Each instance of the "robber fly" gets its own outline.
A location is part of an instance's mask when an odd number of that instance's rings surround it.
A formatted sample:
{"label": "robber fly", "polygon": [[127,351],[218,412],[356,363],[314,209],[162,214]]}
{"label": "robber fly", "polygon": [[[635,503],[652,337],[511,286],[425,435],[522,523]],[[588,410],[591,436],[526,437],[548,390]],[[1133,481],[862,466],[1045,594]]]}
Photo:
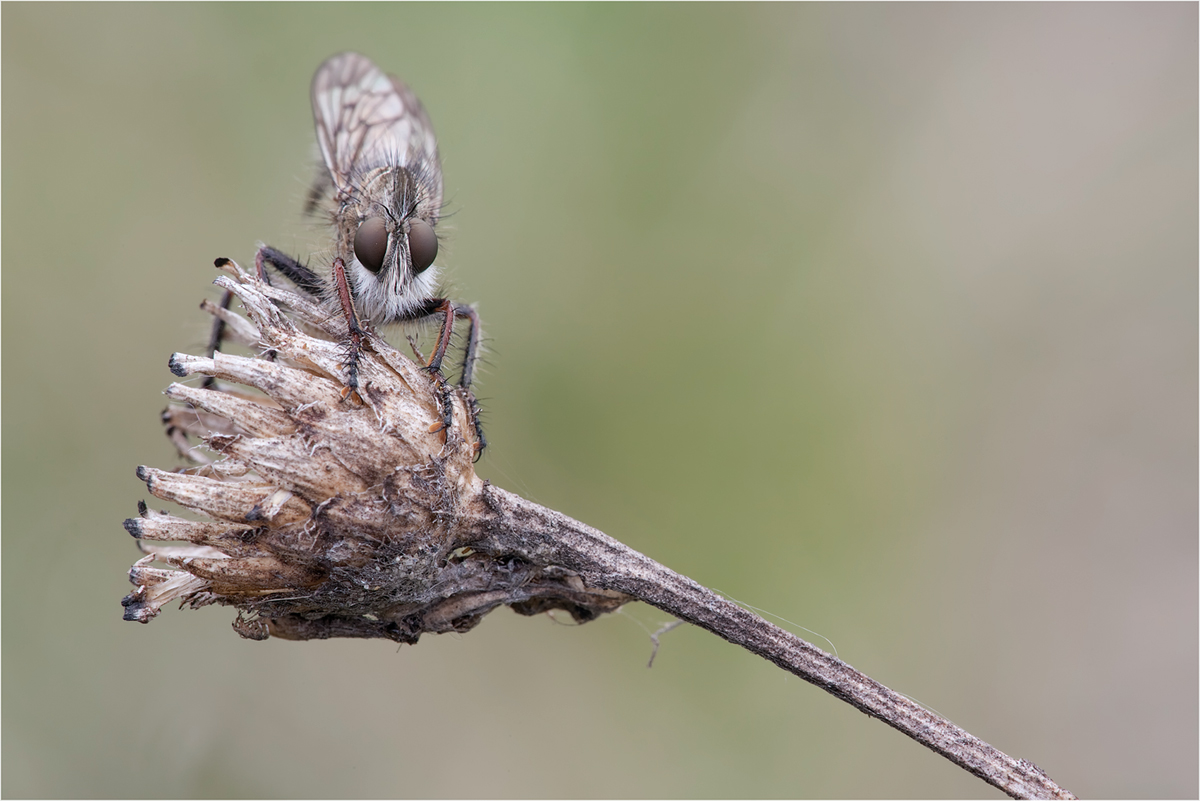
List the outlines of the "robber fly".
{"label": "robber fly", "polygon": [[[442,180],[438,149],[430,119],[415,94],[401,81],[383,72],[365,56],[347,51],[329,58],[318,69],[312,81],[311,96],[317,141],[324,166],[309,195],[308,210],[328,208],[336,237],[330,274],[323,277],[277,249],[262,246],[255,257],[260,277],[266,279],[266,265],[275,268],[302,290],[339,308],[348,323],[345,399],[359,389],[359,359],[369,335],[364,323],[379,325],[441,317],[439,335],[426,369],[439,376],[457,317],[468,321],[464,358],[459,381],[477,431],[477,454],[486,446],[470,387],[479,345],[479,318],[473,308],[438,296],[436,257],[438,250],[437,226],[442,206]],[[443,423],[448,429],[453,418],[448,388],[443,390]],[[214,329],[214,345],[219,344],[219,332]]]}

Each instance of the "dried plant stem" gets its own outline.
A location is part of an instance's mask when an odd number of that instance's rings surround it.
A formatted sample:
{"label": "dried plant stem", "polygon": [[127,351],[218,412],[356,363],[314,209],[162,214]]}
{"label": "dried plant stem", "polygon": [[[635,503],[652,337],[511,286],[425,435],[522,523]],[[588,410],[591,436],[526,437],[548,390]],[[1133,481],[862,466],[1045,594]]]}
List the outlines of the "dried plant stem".
{"label": "dried plant stem", "polygon": [[[251,390],[171,384],[166,393],[176,404],[163,415],[173,442],[198,466],[171,472],[141,466],[137,471],[152,495],[195,511],[207,519],[189,520],[145,508],[125,525],[147,555],[129,571],[135,590],[123,601],[126,619],[146,623],[173,599],[195,607],[220,603],[240,610],[234,628],[248,639],[374,637],[414,644],[422,634],[469,630],[493,609],[505,605],[525,615],[561,608],[582,622],[638,599],[740,645],[906,734],[1013,797],[1073,798],[1032,763],[1011,758],[841,661],[597,530],[482,481],[473,473],[474,436],[467,399],[374,336],[367,336],[359,362],[360,392],[347,400],[341,394],[346,322],[292,293],[262,283],[230,262],[220,261],[231,274],[217,281],[241,300],[250,320],[208,304],[243,344],[275,355],[275,360],[216,354],[211,358],[175,354],[171,371],[250,386]],[[198,438],[209,453],[194,450],[190,439]],[[444,427],[447,398],[453,425]]]}
{"label": "dried plant stem", "polygon": [[818,648],[600,532],[585,525],[498,488],[488,487],[485,495],[496,516],[488,523],[498,540],[531,543],[555,563],[571,567],[590,585],[623,593],[705,629],[768,660],[907,735],[1014,798],[1073,798],[1033,763],[1011,757]]}

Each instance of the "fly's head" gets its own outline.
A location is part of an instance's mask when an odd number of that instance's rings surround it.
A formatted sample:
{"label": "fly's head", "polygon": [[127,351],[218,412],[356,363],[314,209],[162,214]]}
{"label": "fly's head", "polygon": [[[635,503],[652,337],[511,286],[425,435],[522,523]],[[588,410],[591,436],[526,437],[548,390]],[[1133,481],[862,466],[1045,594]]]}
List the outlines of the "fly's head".
{"label": "fly's head", "polygon": [[311,91],[317,139],[328,174],[317,183],[333,191],[338,255],[343,259],[359,313],[366,319],[380,324],[410,318],[436,292],[437,223],[441,208],[442,186],[438,149],[429,118],[417,97],[403,82],[382,72],[368,58],[355,53],[343,53],[329,59],[317,70]]}
{"label": "fly's head", "polygon": [[362,177],[357,194],[343,203],[339,216],[339,253],[348,266],[348,272],[362,316],[375,322],[385,323],[398,319],[435,293],[437,271],[434,264],[439,244],[436,229],[439,214],[438,199],[427,183],[423,185],[422,178],[406,168],[393,166],[374,169]]}

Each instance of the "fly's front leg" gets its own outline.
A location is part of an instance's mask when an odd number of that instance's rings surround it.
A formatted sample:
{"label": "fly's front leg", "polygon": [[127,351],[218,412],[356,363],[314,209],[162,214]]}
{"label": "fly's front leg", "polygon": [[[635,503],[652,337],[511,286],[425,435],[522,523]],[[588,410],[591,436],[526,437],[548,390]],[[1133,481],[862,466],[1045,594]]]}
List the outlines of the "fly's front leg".
{"label": "fly's front leg", "polygon": [[442,429],[448,429],[452,425],[453,411],[449,389],[442,378],[440,370],[452,337],[455,319],[461,318],[468,321],[467,338],[458,386],[463,394],[477,437],[475,447],[476,461],[487,444],[479,419],[479,407],[470,388],[478,355],[480,335],[480,320],[474,308],[442,298],[431,298],[404,319],[416,321],[436,314],[444,315],[437,342],[426,369],[438,377],[442,391]]}
{"label": "fly's front leg", "polygon": [[452,336],[454,320],[460,318],[468,320],[467,340],[459,383],[460,388],[469,389],[472,382],[474,368],[478,354],[480,321],[477,313],[473,307],[438,298],[429,301],[409,319],[417,319],[435,314],[445,314],[435,349],[426,368],[433,372],[439,372]]}
{"label": "fly's front leg", "polygon": [[337,257],[333,263],[332,274],[337,296],[347,323],[349,333],[347,358],[343,364],[347,371],[347,382],[342,391],[342,401],[356,394],[359,386],[358,377],[359,361],[361,356],[363,343],[366,337],[366,331],[361,327],[345,273],[344,259]]}

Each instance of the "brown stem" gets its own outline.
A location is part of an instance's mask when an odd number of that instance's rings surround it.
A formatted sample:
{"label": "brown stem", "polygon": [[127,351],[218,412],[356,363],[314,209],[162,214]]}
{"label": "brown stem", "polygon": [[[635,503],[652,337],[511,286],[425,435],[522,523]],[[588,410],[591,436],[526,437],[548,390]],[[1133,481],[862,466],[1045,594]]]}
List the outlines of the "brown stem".
{"label": "brown stem", "polygon": [[485,542],[577,571],[586,584],[624,593],[707,630],[770,661],[905,734],[1014,798],[1073,798],[1030,761],[1013,758],[829,654],[597,530],[496,487],[487,486],[483,497],[492,514],[484,518]]}

